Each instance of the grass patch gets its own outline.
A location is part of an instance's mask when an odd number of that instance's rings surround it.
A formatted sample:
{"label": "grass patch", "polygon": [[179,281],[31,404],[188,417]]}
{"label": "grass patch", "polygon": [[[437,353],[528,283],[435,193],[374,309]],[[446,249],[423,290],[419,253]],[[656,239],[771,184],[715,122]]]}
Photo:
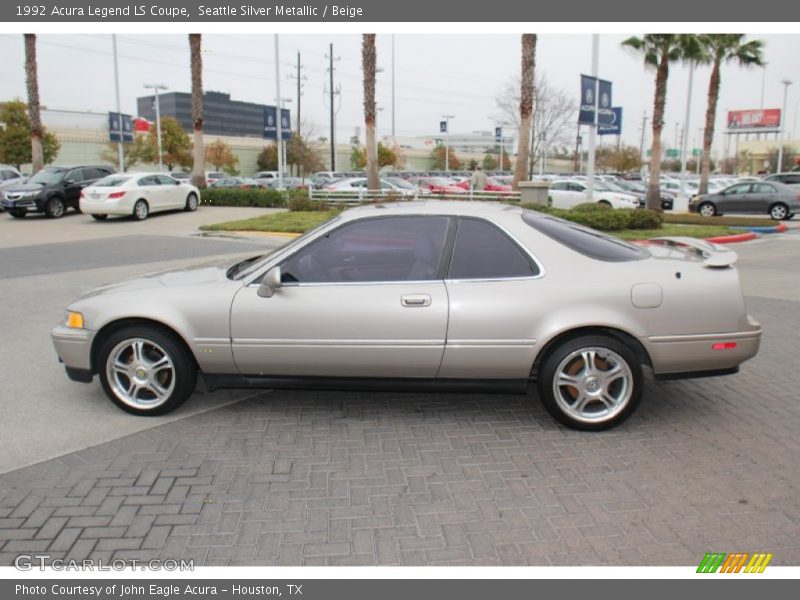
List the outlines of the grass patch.
{"label": "grass patch", "polygon": [[748,217],[723,216],[719,217],[706,217],[696,214],[677,214],[663,213],[664,224],[688,224],[706,226],[721,226],[768,227],[777,225],[780,222],[769,219]]}
{"label": "grass patch", "polygon": [[640,240],[660,237],[675,236],[697,238],[705,238],[742,233],[742,231],[732,229],[728,227],[712,225],[692,225],[670,224],[666,223],[659,229],[633,230],[626,230],[608,233],[626,240]]}
{"label": "grass patch", "polygon": [[247,231],[268,232],[303,233],[340,213],[339,209],[326,211],[304,212],[298,211],[273,213],[248,219],[220,223],[202,226],[201,229],[207,231]]}

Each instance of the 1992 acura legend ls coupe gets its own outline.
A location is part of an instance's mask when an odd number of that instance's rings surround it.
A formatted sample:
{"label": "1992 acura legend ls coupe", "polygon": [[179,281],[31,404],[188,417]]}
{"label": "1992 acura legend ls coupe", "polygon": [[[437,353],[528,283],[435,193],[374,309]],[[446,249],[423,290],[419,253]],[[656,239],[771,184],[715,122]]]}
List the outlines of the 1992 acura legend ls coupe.
{"label": "1992 acura legend ls coupe", "polygon": [[733,251],[702,241],[672,237],[634,245],[548,215],[500,204],[431,201],[365,206],[346,211],[270,255],[251,258],[232,265],[210,265],[143,276],[92,290],[69,307],[65,322],[51,332],[56,350],[71,379],[89,383],[97,373],[108,397],[122,409],[140,415],[164,414],[182,404],[194,390],[198,371],[209,387],[263,387],[502,390],[524,392],[534,380],[546,409],[561,422],[577,429],[602,430],[624,421],[641,401],[644,365],[659,379],[730,374],[758,351],[762,327],[746,313]]}

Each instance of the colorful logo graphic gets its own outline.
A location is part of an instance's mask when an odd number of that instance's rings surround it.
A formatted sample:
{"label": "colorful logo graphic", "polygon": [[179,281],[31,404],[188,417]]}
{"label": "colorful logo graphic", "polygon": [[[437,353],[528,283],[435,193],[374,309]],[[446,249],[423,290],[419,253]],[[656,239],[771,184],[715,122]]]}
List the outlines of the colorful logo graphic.
{"label": "colorful logo graphic", "polygon": [[769,563],[773,557],[773,553],[706,553],[699,565],[696,572],[701,573],[763,573]]}

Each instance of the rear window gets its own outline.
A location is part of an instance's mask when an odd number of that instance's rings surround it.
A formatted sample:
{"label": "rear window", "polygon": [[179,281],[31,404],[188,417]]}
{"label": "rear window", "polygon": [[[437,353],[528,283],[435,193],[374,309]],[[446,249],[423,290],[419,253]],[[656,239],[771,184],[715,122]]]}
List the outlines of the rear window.
{"label": "rear window", "polygon": [[128,177],[113,175],[104,178],[94,183],[94,187],[117,187],[122,185],[129,181],[131,177]]}
{"label": "rear window", "polygon": [[650,255],[645,249],[622,240],[572,222],[533,211],[524,211],[522,217],[524,222],[533,228],[565,246],[588,257],[598,260],[609,262],[622,262],[646,259]]}

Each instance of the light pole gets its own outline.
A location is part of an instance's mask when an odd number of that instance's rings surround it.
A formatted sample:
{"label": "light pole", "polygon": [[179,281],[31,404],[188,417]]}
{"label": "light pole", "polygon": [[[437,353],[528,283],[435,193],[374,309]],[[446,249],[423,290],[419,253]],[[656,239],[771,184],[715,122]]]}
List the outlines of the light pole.
{"label": "light pole", "polygon": [[781,126],[779,146],[778,159],[776,167],[776,173],[780,173],[782,169],[783,149],[786,118],[786,109],[788,92],[788,88],[793,82],[787,79],[785,79],[780,82],[784,85],[784,92],[783,107],[781,115]]}
{"label": "light pole", "polygon": [[445,121],[445,171],[449,171],[449,120],[455,118],[455,115],[447,115],[443,115],[442,117]]}
{"label": "light pole", "polygon": [[119,84],[117,46],[117,39],[116,34],[112,34],[113,57],[114,67],[115,97],[117,114],[120,121],[120,138],[118,144],[118,152],[119,168],[120,172],[125,172],[125,162],[123,138],[123,130],[121,110]]}
{"label": "light pole", "polygon": [[594,79],[593,122],[590,127],[589,136],[589,149],[587,171],[587,201],[593,202],[595,166],[595,147],[598,122],[598,97],[599,83],[598,79],[599,61],[599,34],[593,34],[592,39],[592,69],[591,74]]}
{"label": "light pole", "polygon": [[154,90],[155,102],[156,129],[157,133],[158,159],[159,167],[159,171],[163,171],[163,162],[162,139],[160,117],[160,110],[159,91],[162,90],[167,91],[168,87],[162,84],[145,84],[145,88]]}
{"label": "light pole", "polygon": [[395,124],[395,36],[393,33],[391,36],[391,135],[393,144],[396,144],[395,135],[396,137]]}
{"label": "light pole", "polygon": [[691,109],[691,103],[693,83],[693,78],[695,65],[692,62],[689,66],[689,75],[687,91],[686,107],[684,124],[683,128],[683,132],[680,149],[681,164],[680,181],[680,195],[684,197],[685,193],[686,173],[687,154],[689,134],[689,128]]}
{"label": "light pole", "polygon": [[[285,108],[285,105],[293,102],[293,99],[288,97],[282,97],[281,100],[281,109]],[[287,159],[287,145],[283,144],[283,162],[284,166],[288,166]]]}
{"label": "light pole", "polygon": [[283,189],[283,172],[284,168],[283,159],[283,148],[284,146],[282,136],[283,136],[282,125],[282,107],[280,89],[280,70],[279,47],[279,35],[274,33],[275,68],[276,100],[276,134],[278,161],[278,190]]}

